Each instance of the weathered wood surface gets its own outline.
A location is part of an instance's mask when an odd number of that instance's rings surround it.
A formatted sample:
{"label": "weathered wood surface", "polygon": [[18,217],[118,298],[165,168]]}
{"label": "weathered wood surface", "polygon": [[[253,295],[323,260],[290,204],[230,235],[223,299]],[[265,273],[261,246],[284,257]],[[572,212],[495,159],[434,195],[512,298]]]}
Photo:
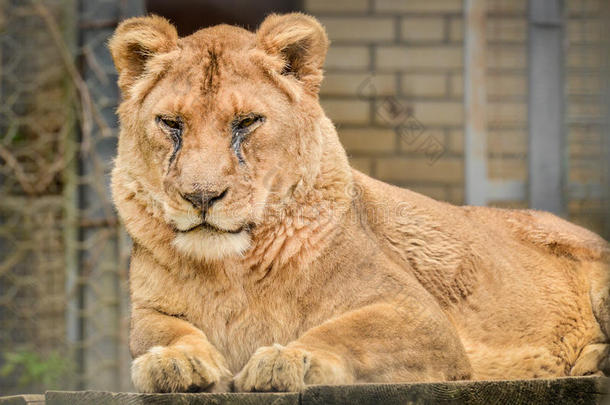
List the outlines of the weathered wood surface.
{"label": "weathered wood surface", "polygon": [[[46,392],[46,405],[72,404],[76,405],[121,404],[133,405],[166,404],[189,405],[230,405],[234,404],[257,405],[261,404],[294,405],[348,404],[352,405],[387,404],[462,404],[469,405],[508,404],[513,405],[534,404],[538,405],[589,404],[599,404],[610,405],[609,390],[609,379],[602,377],[569,378],[508,381],[451,382],[406,384],[367,384],[347,386],[311,386],[299,393],[255,393],[251,394],[235,393],[211,394],[146,394],[91,391],[70,392],[50,391]],[[0,405],[25,404],[29,402],[2,402],[10,399],[0,399]]]}
{"label": "weathered wood surface", "polygon": [[271,404],[276,405],[298,405],[300,400],[299,393],[222,393],[214,394],[204,393],[192,394],[188,393],[180,394],[148,394],[103,392],[97,391],[65,392],[48,391],[46,395],[46,405],[131,405],[247,405]]}
{"label": "weathered wood surface", "polygon": [[508,404],[512,405],[531,404],[550,404],[554,405],[573,404],[603,404],[608,390],[608,379],[597,377],[585,377],[583,378],[571,378],[507,381],[450,382],[442,383],[363,385],[336,387],[319,386],[308,388],[302,398],[301,405],[336,404],[356,404],[360,405],[387,404],[454,404],[475,405]]}
{"label": "weathered wood surface", "polygon": [[27,394],[25,395],[20,395],[0,397],[0,405],[45,405],[45,396],[36,394]]}

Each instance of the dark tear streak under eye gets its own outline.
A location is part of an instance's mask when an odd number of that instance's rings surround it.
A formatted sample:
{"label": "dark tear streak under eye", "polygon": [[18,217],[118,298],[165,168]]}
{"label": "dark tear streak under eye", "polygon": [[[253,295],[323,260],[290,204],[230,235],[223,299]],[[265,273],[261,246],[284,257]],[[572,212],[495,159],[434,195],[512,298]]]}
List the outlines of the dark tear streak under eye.
{"label": "dark tear streak under eye", "polygon": [[241,147],[241,143],[243,142],[245,135],[245,133],[239,131],[234,133],[231,143],[231,146],[237,158],[240,165],[246,164],[242,154]]}
{"label": "dark tear streak under eye", "polygon": [[182,144],[182,139],[180,135],[176,133],[172,133],[171,136],[173,141],[174,147],[168,163],[168,173],[170,169],[172,164],[175,159],[178,152],[181,148]]}

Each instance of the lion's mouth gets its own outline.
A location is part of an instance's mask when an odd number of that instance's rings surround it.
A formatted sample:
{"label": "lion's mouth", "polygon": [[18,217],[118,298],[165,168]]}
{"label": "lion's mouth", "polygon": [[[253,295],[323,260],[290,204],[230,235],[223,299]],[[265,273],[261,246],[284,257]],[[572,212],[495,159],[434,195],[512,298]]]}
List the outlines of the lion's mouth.
{"label": "lion's mouth", "polygon": [[217,233],[237,234],[249,229],[249,226],[247,225],[242,226],[236,229],[223,229],[215,226],[207,222],[203,222],[190,228],[186,230],[175,229],[177,232],[184,233],[188,233],[194,231],[198,229],[203,229]]}

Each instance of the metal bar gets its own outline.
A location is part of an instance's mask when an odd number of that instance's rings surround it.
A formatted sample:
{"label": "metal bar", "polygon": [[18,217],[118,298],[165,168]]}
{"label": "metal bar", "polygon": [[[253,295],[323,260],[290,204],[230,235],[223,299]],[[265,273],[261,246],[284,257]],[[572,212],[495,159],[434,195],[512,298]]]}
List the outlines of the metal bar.
{"label": "metal bar", "polygon": [[[603,101],[605,106],[604,125],[604,131],[606,135],[603,139],[603,148],[605,155],[604,163],[605,165],[602,180],[604,184],[602,198],[604,202],[604,220],[605,224],[603,236],[610,241],[610,187],[607,185],[610,184],[610,38],[610,28],[608,24],[604,24],[602,31],[602,38],[604,38],[602,48],[603,56],[602,75],[604,87],[603,90]],[[602,8],[602,21],[610,21],[610,4],[604,2]]]}
{"label": "metal bar", "polygon": [[[63,204],[64,214],[63,239],[64,243],[66,306],[65,316],[66,326],[66,337],[77,372],[82,372],[82,351],[80,344],[82,337],[82,319],[80,314],[82,305],[82,287],[80,283],[78,241],[79,243],[78,209],[78,171],[77,150],[78,134],[75,110],[71,105],[75,102],[73,84],[70,79],[66,79],[65,100],[69,113],[66,121],[70,123],[70,130],[66,131],[61,141],[62,152],[66,163],[62,173],[63,187]],[[63,38],[67,48],[72,55],[77,55],[77,5],[75,0],[63,0]],[[73,381],[73,389],[81,388],[78,381]]]}
{"label": "metal bar", "polygon": [[530,0],[528,9],[529,97],[528,101],[529,125],[529,207],[548,211],[561,215],[565,214],[565,174],[567,170],[567,159],[565,148],[563,69],[564,56],[563,51],[563,0]]}
{"label": "metal bar", "polygon": [[487,205],[487,136],[486,107],[486,0],[464,0],[464,6],[464,98],[465,124],[464,156],[465,160],[465,200],[468,205]]}

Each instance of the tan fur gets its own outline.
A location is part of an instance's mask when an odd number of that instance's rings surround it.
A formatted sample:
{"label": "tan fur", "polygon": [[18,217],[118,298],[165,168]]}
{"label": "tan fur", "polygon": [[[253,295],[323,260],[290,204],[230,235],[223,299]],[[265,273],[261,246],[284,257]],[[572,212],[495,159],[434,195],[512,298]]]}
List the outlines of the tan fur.
{"label": "tan fur", "polygon": [[[608,270],[610,251],[606,240],[547,213],[452,206],[372,179],[350,168],[334,128],[319,106],[317,92],[322,79],[322,66],[328,43],[324,30],[315,19],[301,14],[268,17],[256,33],[221,25],[178,39],[174,27],[159,17],[134,18],[121,23],[110,43],[123,97],[119,110],[121,133],[112,182],[113,197],[121,218],[135,242],[131,267],[133,381],[140,391],[226,390],[230,378],[239,391],[297,390],[308,384],[548,377],[599,373],[608,356],[609,311]],[[238,149],[232,146],[232,121],[251,112],[265,116]],[[227,191],[205,214],[209,228],[188,229],[202,221],[202,213],[181,196],[187,193],[218,194]],[[172,161],[173,142],[156,119],[157,115],[178,115],[184,122],[181,147]]]}

